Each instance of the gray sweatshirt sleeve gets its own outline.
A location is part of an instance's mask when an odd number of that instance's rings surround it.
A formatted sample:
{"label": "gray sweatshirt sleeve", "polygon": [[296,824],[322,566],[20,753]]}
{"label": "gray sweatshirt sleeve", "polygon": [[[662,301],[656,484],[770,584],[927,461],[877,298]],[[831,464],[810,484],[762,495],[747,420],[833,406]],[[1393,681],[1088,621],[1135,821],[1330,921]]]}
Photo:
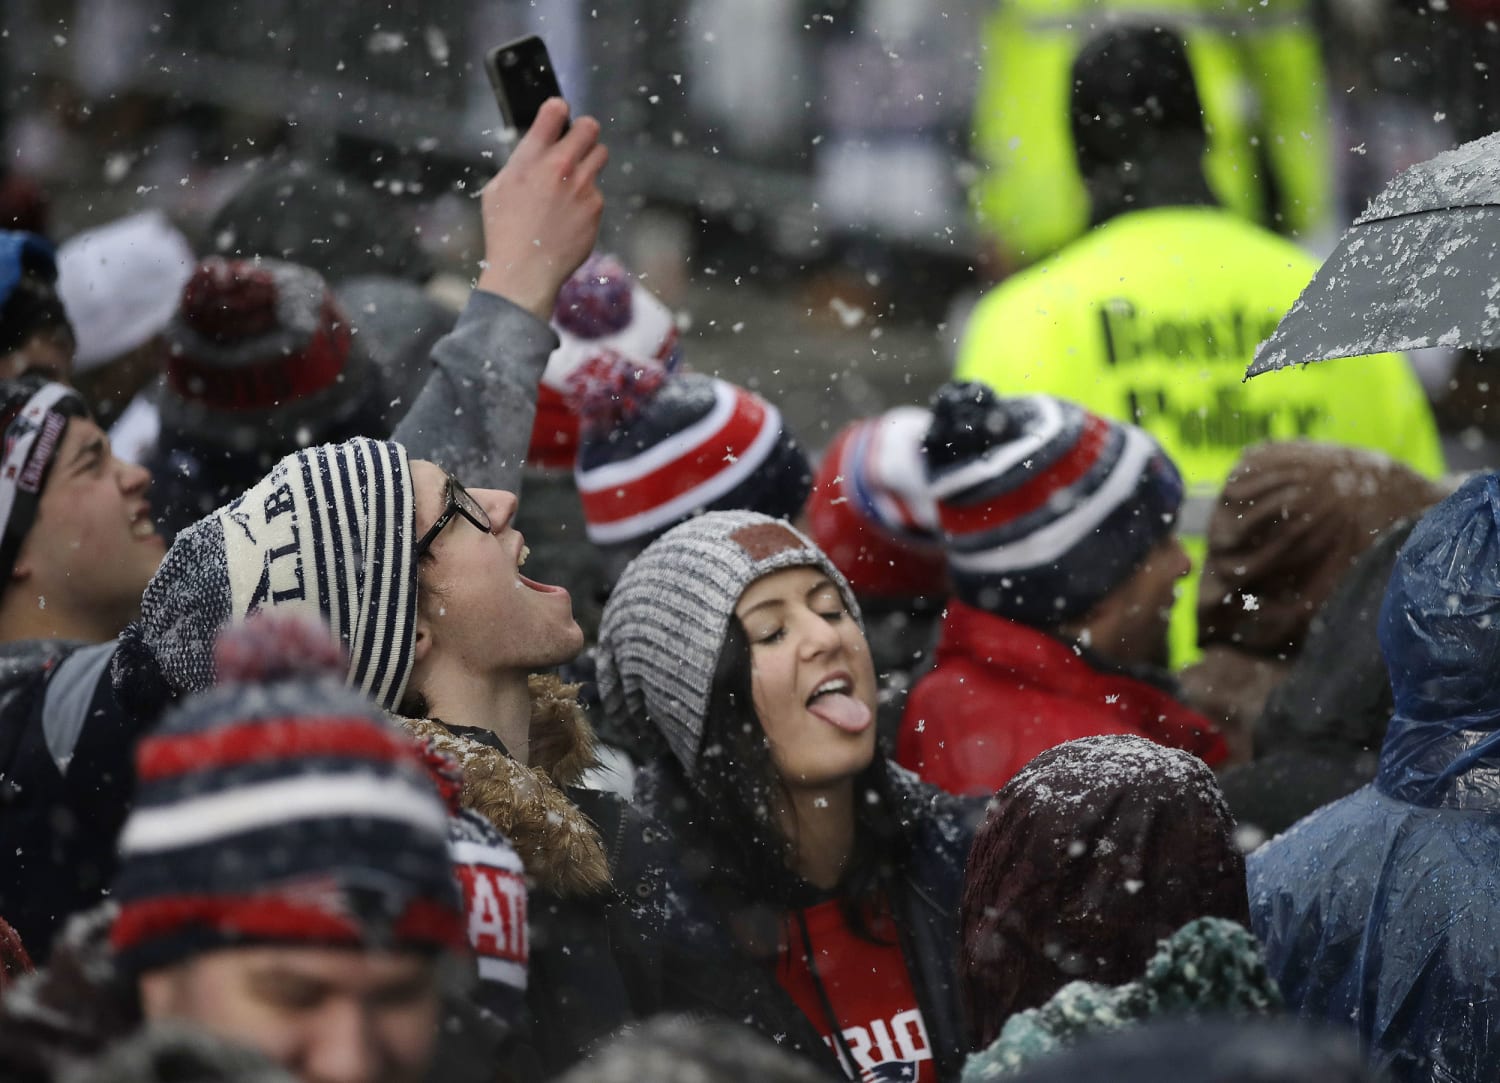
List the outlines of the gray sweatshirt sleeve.
{"label": "gray sweatshirt sleeve", "polygon": [[431,460],[472,487],[503,489],[518,493],[535,415],[538,386],[546,362],[559,341],[549,325],[499,295],[475,289],[452,331],[435,345],[430,358],[433,369],[409,412],[396,428],[391,438],[405,446],[410,457]]}

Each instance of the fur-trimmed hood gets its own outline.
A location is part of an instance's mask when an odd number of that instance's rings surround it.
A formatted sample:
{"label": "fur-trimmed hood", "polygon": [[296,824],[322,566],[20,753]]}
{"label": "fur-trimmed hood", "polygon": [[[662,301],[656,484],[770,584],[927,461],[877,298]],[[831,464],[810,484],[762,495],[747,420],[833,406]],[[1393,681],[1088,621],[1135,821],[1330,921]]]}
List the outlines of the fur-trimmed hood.
{"label": "fur-trimmed hood", "polygon": [[410,734],[458,762],[464,775],[460,804],[484,817],[513,842],[528,872],[540,888],[560,896],[592,895],[605,890],[611,883],[609,863],[599,829],[571,800],[562,788],[576,785],[597,762],[595,735],[576,697],[578,686],[566,684],[553,675],[533,675],[529,678],[532,706],[530,738],[533,765],[522,765],[497,746],[461,732],[436,719],[399,719]]}

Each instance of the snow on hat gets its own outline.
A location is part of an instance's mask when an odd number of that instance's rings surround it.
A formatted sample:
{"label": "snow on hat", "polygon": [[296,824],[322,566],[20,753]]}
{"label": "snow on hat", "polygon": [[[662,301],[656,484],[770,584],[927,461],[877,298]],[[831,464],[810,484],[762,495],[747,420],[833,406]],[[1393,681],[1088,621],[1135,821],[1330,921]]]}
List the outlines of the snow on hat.
{"label": "snow on hat", "polygon": [[414,495],[406,451],[397,444],[358,438],[339,444],[308,448],[283,458],[266,477],[233,502],[178,534],[145,592],[137,636],[151,654],[166,683],[177,692],[201,691],[214,681],[214,659],[208,648],[219,628],[256,610],[292,606],[317,609],[349,654],[349,683],[392,711],[401,701],[414,661],[417,590],[414,552]]}
{"label": "snow on hat", "polygon": [[658,534],[700,510],[750,509],[784,519],[798,514],[806,498],[811,474],[807,458],[784,425],[779,409],[761,397],[720,379],[688,372],[664,378],[619,355],[601,355],[573,375],[572,393],[580,411],[580,447],[575,469],[589,539],[606,550],[631,555]]}
{"label": "snow on hat", "polygon": [[539,388],[537,415],[528,458],[533,465],[558,469],[572,469],[577,452],[579,420],[568,402],[568,387],[574,374],[601,354],[618,353],[671,373],[680,363],[680,343],[675,317],[669,308],[631,276],[617,257],[598,253],[587,260],[563,285],[554,308],[552,325],[560,341],[550,358]]}
{"label": "snow on hat", "polygon": [[1044,627],[1082,615],[1127,578],[1174,525],[1184,488],[1177,468],[1148,434],[1134,426],[1108,421],[1066,401],[1046,396],[1003,399],[978,382],[940,387],[932,402],[933,421],[924,445],[955,592],[966,604],[1027,624]]}
{"label": "snow on hat", "polygon": [[8,581],[25,539],[34,525],[42,493],[53,462],[71,418],[90,414],[78,392],[63,384],[48,381],[39,374],[26,374],[0,383],[0,505],[0,582]]}
{"label": "snow on hat", "polygon": [[47,239],[36,234],[18,231],[0,230],[0,355],[16,350],[38,331],[54,327],[69,327],[67,314],[55,290],[57,273],[55,248]]}
{"label": "snow on hat", "polygon": [[937,509],[929,491],[921,445],[932,419],[928,410],[904,405],[877,417],[856,421],[841,431],[826,451],[804,510],[810,536],[830,557],[860,596],[899,598],[946,594],[946,562],[938,530]]}
{"label": "snow on hat", "polygon": [[351,325],[320,275],[305,267],[273,260],[245,261],[212,257],[198,264],[183,289],[180,308],[165,331],[168,347],[166,390],[162,403],[163,426],[238,448],[265,447],[278,442],[288,447],[311,442],[363,406],[371,387],[367,358],[353,345]]}
{"label": "snow on hat", "polygon": [[787,567],[812,566],[821,569],[837,586],[854,620],[861,621],[858,603],[841,573],[812,541],[783,521],[748,511],[716,511],[693,518],[669,530],[630,563],[611,594],[601,619],[596,676],[606,720],[622,732],[657,729],[690,778],[695,777],[714,677],[734,609],[745,589],[754,581]]}
{"label": "snow on hat", "polygon": [[165,329],[177,309],[182,292],[197,262],[184,236],[158,211],[152,211],[127,217],[77,235],[65,242],[58,252],[58,289],[76,336],[75,370],[84,373],[134,350]]}
{"label": "snow on hat", "polygon": [[355,946],[392,950],[463,950],[467,941],[448,848],[449,816],[417,747],[366,699],[342,685],[343,660],[324,629],[314,623],[280,619],[227,631],[217,661],[219,684],[173,708],[136,749],[136,800],[119,838],[120,863],[111,894],[120,907],[111,929],[111,946],[127,971],[139,974],[215,948],[260,943]]}

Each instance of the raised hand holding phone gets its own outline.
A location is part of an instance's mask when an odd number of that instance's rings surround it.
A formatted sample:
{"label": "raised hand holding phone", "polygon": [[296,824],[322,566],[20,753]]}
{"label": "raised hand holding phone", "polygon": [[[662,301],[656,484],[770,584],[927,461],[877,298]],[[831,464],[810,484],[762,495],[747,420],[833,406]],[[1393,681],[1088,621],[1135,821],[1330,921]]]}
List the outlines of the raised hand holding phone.
{"label": "raised hand holding phone", "polygon": [[600,125],[591,117],[580,118],[569,127],[567,103],[553,97],[542,104],[534,121],[516,145],[504,167],[487,183],[480,196],[485,244],[485,263],[477,282],[479,288],[504,296],[545,321],[549,319],[560,287],[589,254],[596,243],[604,202],[597,181],[608,158],[608,149],[599,141]]}

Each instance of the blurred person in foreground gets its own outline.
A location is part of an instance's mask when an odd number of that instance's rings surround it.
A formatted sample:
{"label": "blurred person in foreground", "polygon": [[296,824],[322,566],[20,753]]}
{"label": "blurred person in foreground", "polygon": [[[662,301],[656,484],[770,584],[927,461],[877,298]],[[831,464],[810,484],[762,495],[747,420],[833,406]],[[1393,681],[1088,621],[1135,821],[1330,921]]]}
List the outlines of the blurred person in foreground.
{"label": "blurred person in foreground", "polygon": [[1419,520],[1396,559],[1379,617],[1379,635],[1395,702],[1374,782],[1312,814],[1250,856],[1248,866],[1252,921],[1289,1006],[1302,1017],[1352,1029],[1375,1066],[1399,1081],[1487,1079],[1500,1073],[1500,1020],[1491,1008],[1500,953],[1493,929],[1500,918],[1500,707],[1493,674],[1500,659],[1493,625],[1500,600],[1500,475],[1473,477]]}
{"label": "blurred person in foreground", "polygon": [[964,1076],[985,1078],[979,1063],[1012,1070],[1089,1033],[1173,1014],[1267,1013],[1281,1004],[1250,932],[1243,857],[1236,844],[1234,822],[1209,768],[1190,754],[1128,735],[1073,740],[1042,753],[997,793],[970,852],[961,913],[960,975],[971,1049],[975,1049]]}
{"label": "blurred person in foreground", "polygon": [[[1385,354],[1243,381],[1257,344],[1271,332],[1311,278],[1318,262],[1291,242],[1223,208],[1203,175],[1207,138],[1203,112],[1186,47],[1175,31],[1142,23],[1105,30],[1082,48],[1073,64],[1071,115],[1078,160],[1091,205],[1093,228],[1050,259],[1000,284],[980,301],[962,337],[955,376],[987,383],[1004,395],[1047,394],[1068,398],[1098,415],[1139,425],[1154,436],[1184,475],[1191,509],[1216,495],[1244,448],[1254,443],[1299,437],[1377,449],[1431,477],[1443,473],[1444,461],[1431,411],[1416,375],[1402,355]],[[1173,662],[1184,663],[1192,652],[1196,585],[1189,583],[1173,621]],[[1201,560],[1203,523],[1188,521],[1184,536],[1194,560]]]}
{"label": "blurred person in foreground", "polygon": [[1168,618],[1176,586],[1190,566],[1175,533],[1183,482],[1171,460],[1145,431],[1088,413],[1073,403],[1045,396],[1003,399],[982,384],[947,384],[936,393],[924,450],[944,539],[952,587],[931,671],[919,679],[908,698],[897,744],[897,761],[950,793],[991,794],[1042,751],[1074,738],[1127,733],[1185,749],[1214,767],[1225,759],[1228,747],[1209,720],[1183,703],[1166,668]]}
{"label": "blurred person in foreground", "polygon": [[123,827],[110,904],[75,920],[47,971],[21,981],[0,1004],[0,1069],[9,1080],[57,1080],[145,1024],[179,1022],[259,1051],[307,1083],[399,1083],[424,1079],[436,1049],[444,965],[455,965],[467,952],[466,922],[450,861],[448,814],[420,752],[367,698],[343,686],[343,659],[330,641],[285,634],[272,643],[245,627],[222,637],[215,686],[180,702],[136,748],[136,805]]}
{"label": "blurred person in foreground", "polygon": [[1166,1020],[1117,1034],[1103,1035],[1016,1072],[980,1075],[979,1079],[1005,1078],[1018,1083],[1074,1083],[1106,1079],[1113,1083],[1251,1083],[1378,1083],[1385,1078],[1365,1067],[1356,1045],[1337,1031],[1312,1029],[1286,1021]]}
{"label": "blurred person in foreground", "polygon": [[[366,602],[385,612],[391,563],[358,580],[345,561],[415,561],[395,541],[415,541],[406,448],[367,441],[356,450],[301,460],[295,480],[278,475],[246,503],[202,525],[207,548],[159,569],[161,542],[143,522],[144,499],[126,490],[132,474],[111,456],[106,439],[81,423],[75,396],[58,384],[7,390],[0,400],[22,402],[4,430],[18,481],[33,486],[34,517],[16,500],[3,535],[17,553],[0,597],[0,629],[9,607],[15,619],[7,634],[22,638],[0,648],[0,714],[11,737],[0,749],[9,802],[0,821],[0,848],[15,853],[12,876],[0,885],[0,912],[18,928],[34,957],[45,959],[52,935],[66,916],[95,902],[112,869],[113,839],[127,809],[130,749],[172,695],[207,683],[209,646],[220,625],[255,608],[315,598],[327,617],[342,605],[336,629],[351,655],[365,656],[372,631],[355,612]],[[556,340],[545,324],[561,285],[594,244],[603,205],[595,180],[606,158],[595,121],[580,118],[564,136],[565,104],[551,102],[482,195],[487,259],[460,325],[434,350],[435,369],[395,436],[432,464],[432,504],[442,504],[443,467],[492,484],[516,486],[531,425],[537,381]],[[157,583],[155,596],[184,601],[189,615],[174,610],[171,630],[183,637],[196,683],[163,680],[159,661],[140,626],[117,639],[127,598],[135,615],[148,584]],[[54,603],[38,586],[56,580],[63,588],[120,600],[123,606],[83,628],[48,625]],[[394,709],[405,681],[387,659],[357,681]],[[37,529],[54,502],[63,520],[60,529]],[[128,559],[104,560],[94,553],[102,538]],[[416,593],[403,583],[401,598],[414,603]],[[108,499],[80,499],[100,488]],[[230,537],[243,547],[225,551]]]}

